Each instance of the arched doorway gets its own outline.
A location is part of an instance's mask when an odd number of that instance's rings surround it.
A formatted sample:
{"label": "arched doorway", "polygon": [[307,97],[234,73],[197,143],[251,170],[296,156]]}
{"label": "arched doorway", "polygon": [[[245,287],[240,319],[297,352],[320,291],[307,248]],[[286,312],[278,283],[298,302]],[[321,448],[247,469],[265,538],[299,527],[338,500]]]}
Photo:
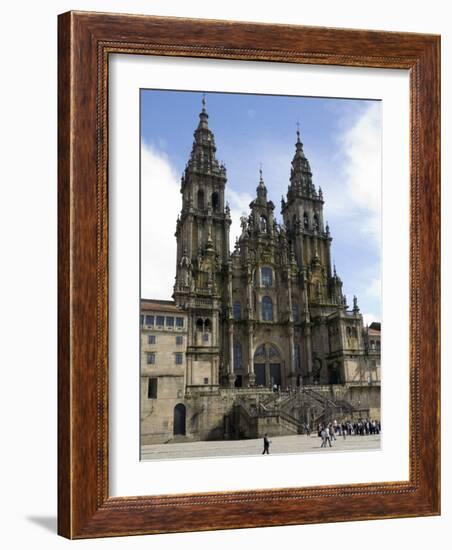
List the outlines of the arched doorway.
{"label": "arched doorway", "polygon": [[259,346],[254,353],[254,363],[255,383],[259,386],[281,386],[282,382],[281,369],[281,357],[278,349],[272,343],[266,343]]}
{"label": "arched doorway", "polygon": [[340,384],[341,382],[340,369],[340,364],[337,362],[333,362],[335,363],[330,364],[328,368],[328,379],[329,384]]}
{"label": "arched doorway", "polygon": [[174,411],[173,434],[176,435],[186,435],[186,408],[184,404],[180,403],[175,406]]}

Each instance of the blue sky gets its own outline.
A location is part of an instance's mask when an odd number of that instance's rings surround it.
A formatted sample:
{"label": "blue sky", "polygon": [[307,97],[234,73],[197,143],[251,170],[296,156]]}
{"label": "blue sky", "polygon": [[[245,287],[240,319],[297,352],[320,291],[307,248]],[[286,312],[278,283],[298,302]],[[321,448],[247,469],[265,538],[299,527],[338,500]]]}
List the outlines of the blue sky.
{"label": "blue sky", "polygon": [[[313,173],[314,185],[322,187],[325,202],[324,217],[329,223],[332,236],[332,255],[350,304],[355,293],[366,321],[380,320],[380,293],[381,129],[381,103],[377,101],[216,93],[206,93],[206,106],[209,116],[209,125],[215,136],[218,159],[225,163],[228,177],[226,196],[231,206],[233,221],[232,235],[239,234],[239,216],[248,211],[248,204],[254,198],[261,164],[269,196],[276,205],[280,220],[280,196],[286,193],[295,146],[297,121],[300,125],[301,139]],[[175,221],[180,208],[180,178],[190,153],[201,106],[202,93],[153,90],[141,90],[142,199],[142,297],[170,298],[175,272]],[[155,263],[156,253],[159,258],[159,267]]]}

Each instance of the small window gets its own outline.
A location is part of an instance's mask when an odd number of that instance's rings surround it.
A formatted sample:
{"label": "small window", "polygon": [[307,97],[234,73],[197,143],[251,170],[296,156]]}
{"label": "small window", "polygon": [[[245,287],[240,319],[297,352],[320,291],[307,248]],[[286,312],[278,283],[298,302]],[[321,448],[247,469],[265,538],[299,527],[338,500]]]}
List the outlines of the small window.
{"label": "small window", "polygon": [[162,316],[157,316],[156,321],[157,326],[161,327],[165,325],[164,324],[165,318]]}
{"label": "small window", "polygon": [[233,305],[233,319],[237,321],[241,319],[241,304],[239,301],[235,301]]}
{"label": "small window", "polygon": [[154,335],[148,335],[148,344],[155,344],[156,342],[156,336]]}
{"label": "small window", "polygon": [[183,337],[181,336],[176,336],[176,345],[182,345],[183,343]]}
{"label": "small window", "polygon": [[199,190],[197,194],[197,205],[198,209],[204,209],[204,194],[203,190]]}
{"label": "small window", "polygon": [[303,215],[303,224],[305,229],[308,229],[309,227],[309,222],[307,213],[305,212]]}
{"label": "small window", "polygon": [[145,321],[145,317],[144,315],[140,315],[140,324],[143,325],[144,325]]}
{"label": "small window", "polygon": [[220,204],[219,203],[219,196],[218,192],[214,192],[213,194],[212,192],[212,207],[214,211],[218,211],[219,209]]}
{"label": "small window", "polygon": [[198,318],[196,322],[196,327],[197,331],[203,332],[203,326],[204,324],[202,319],[200,318]]}
{"label": "small window", "polygon": [[170,327],[174,327],[174,317],[166,317],[166,326]]}
{"label": "small window", "polygon": [[209,379],[208,378],[204,378],[204,383],[206,386],[209,382]]}
{"label": "small window", "polygon": [[263,215],[261,215],[260,220],[260,227],[262,232],[266,233],[268,229],[268,225],[266,217]]}
{"label": "small window", "polygon": [[210,319],[206,319],[204,323],[204,329],[206,332],[210,332],[211,330],[211,323]]}
{"label": "small window", "polygon": [[261,270],[261,285],[268,288],[273,286],[273,272],[272,268],[268,267],[262,267]]}
{"label": "small window", "polygon": [[147,364],[155,364],[156,355],[155,352],[151,352],[147,353]]}
{"label": "small window", "polygon": [[184,318],[180,317],[176,317],[176,327],[183,327],[184,325]]}
{"label": "small window", "polygon": [[145,318],[145,324],[149,326],[153,326],[154,324],[154,316],[152,315],[146,315]]}
{"label": "small window", "polygon": [[271,298],[268,296],[264,296],[262,299],[261,307],[262,319],[264,321],[273,321],[273,304]]}
{"label": "small window", "polygon": [[377,340],[376,343],[376,347],[379,351],[381,346],[380,340]]}
{"label": "small window", "polygon": [[299,321],[299,308],[298,304],[293,304],[292,308],[293,320],[296,323],[300,322]]}
{"label": "small window", "polygon": [[183,357],[182,353],[176,353],[175,356],[175,362],[177,365],[181,365],[183,362]]}
{"label": "small window", "polygon": [[148,399],[156,399],[157,397],[157,385],[158,379],[156,378],[149,378],[148,381]]}
{"label": "small window", "polygon": [[209,335],[208,333],[204,333],[203,336],[203,340],[204,342],[208,342],[209,340]]}

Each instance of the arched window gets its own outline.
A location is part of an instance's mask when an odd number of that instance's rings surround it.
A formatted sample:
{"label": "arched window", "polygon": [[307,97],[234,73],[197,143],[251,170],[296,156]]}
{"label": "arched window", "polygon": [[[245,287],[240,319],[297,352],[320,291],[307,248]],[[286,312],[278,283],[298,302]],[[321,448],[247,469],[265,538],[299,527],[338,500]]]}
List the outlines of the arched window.
{"label": "arched window", "polygon": [[217,192],[213,192],[211,198],[212,204],[212,208],[214,211],[218,211],[220,205],[219,204],[219,195]]}
{"label": "arched window", "polygon": [[309,227],[309,223],[308,216],[306,212],[304,212],[303,217],[303,224],[305,229],[308,229]]}
{"label": "arched window", "polygon": [[294,213],[292,220],[292,228],[295,232],[297,225],[297,218],[295,214]]}
{"label": "arched window", "polygon": [[241,304],[239,301],[235,301],[233,305],[233,319],[237,321],[241,319]]}
{"label": "arched window", "polygon": [[268,226],[266,217],[263,215],[261,215],[260,220],[260,227],[262,232],[267,232],[267,228]]}
{"label": "arched window", "polygon": [[261,285],[267,288],[273,286],[273,271],[271,267],[262,267],[261,270]]}
{"label": "arched window", "polygon": [[268,296],[264,296],[262,299],[261,306],[262,320],[267,321],[273,321],[273,304],[271,298]]}
{"label": "arched window", "polygon": [[196,322],[196,327],[197,331],[203,332],[203,320],[200,318],[198,318]]}
{"label": "arched window", "polygon": [[242,368],[242,355],[241,344],[238,340],[234,340],[234,349],[233,366],[233,370],[236,371],[240,371]]}
{"label": "arched window", "polygon": [[210,332],[211,330],[211,323],[210,319],[206,319],[204,323],[204,326],[205,332]]}
{"label": "arched window", "polygon": [[197,197],[197,207],[200,209],[204,209],[204,191],[202,190],[198,190]]}

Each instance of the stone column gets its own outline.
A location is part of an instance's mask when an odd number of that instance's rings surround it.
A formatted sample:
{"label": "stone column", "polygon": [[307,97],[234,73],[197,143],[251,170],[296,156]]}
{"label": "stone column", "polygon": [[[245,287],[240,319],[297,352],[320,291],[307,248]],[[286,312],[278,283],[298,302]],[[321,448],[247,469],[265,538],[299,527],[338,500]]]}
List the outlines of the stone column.
{"label": "stone column", "polygon": [[253,359],[254,337],[254,330],[252,322],[248,321],[248,362],[247,367],[248,385],[253,386],[255,382],[255,377]]}
{"label": "stone column", "polygon": [[228,386],[232,388],[235,382],[234,365],[234,327],[232,319],[229,319],[228,334],[229,361],[228,364]]}
{"label": "stone column", "polygon": [[289,386],[296,386],[295,358],[294,345],[293,304],[292,299],[291,276],[291,270],[287,269],[286,273],[287,279],[287,291],[288,311],[289,333],[289,375],[286,381]]}
{"label": "stone column", "polygon": [[193,218],[192,214],[188,214],[187,225],[187,233],[186,237],[187,255],[191,262],[193,258],[193,251],[192,247],[193,243]]}
{"label": "stone column", "polygon": [[313,381],[312,378],[312,350],[311,331],[310,322],[308,321],[305,326],[304,330],[305,342],[305,349],[306,351],[305,358],[307,369],[307,383],[311,385]]}

